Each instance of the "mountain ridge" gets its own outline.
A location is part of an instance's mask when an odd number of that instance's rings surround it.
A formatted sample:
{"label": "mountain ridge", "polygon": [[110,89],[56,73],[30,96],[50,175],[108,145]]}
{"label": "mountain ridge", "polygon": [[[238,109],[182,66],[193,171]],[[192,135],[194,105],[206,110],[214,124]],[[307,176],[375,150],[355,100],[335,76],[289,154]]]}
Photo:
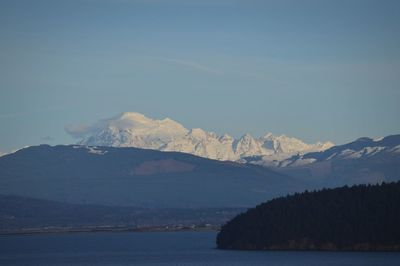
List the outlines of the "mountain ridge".
{"label": "mountain ridge", "polygon": [[55,146],[41,145],[22,149],[14,153],[0,157],[0,194],[4,194],[81,204],[81,203],[116,206],[130,206],[148,208],[177,208],[246,207],[261,201],[284,194],[305,189],[305,185],[295,179],[260,166],[243,164],[235,162],[213,160],[189,154],[176,152],[164,152],[153,150],[128,147],[99,147],[72,145],[59,145]]}
{"label": "mountain ridge", "polygon": [[208,132],[199,128],[187,129],[182,125],[175,121],[169,118],[159,120],[149,118],[140,113],[132,112],[125,112],[111,118],[102,120],[88,127],[77,129],[72,126],[65,128],[68,133],[81,139],[77,144],[91,146],[133,147],[160,150],[161,151],[171,151],[184,152],[211,159],[237,161],[249,156],[262,155],[272,160],[278,158],[281,160],[288,158],[295,154],[302,154],[313,151],[321,151],[334,146],[332,142],[308,144],[298,139],[282,135],[278,136],[268,133],[261,137],[255,138],[247,133],[237,139],[227,134],[218,135],[213,132]]}

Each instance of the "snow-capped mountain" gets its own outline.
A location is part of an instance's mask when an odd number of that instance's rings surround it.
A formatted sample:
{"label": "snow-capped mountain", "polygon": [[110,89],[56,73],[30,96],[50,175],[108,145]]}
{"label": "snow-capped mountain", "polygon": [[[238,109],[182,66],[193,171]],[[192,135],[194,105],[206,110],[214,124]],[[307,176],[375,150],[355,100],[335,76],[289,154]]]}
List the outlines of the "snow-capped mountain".
{"label": "snow-capped mountain", "polygon": [[[332,147],[323,151],[295,155],[289,158],[280,161],[276,166],[283,167],[296,167],[316,162],[356,159],[364,159],[382,156],[387,156],[400,155],[400,135],[393,135],[382,138],[375,139],[364,137],[349,143]],[[268,161],[264,163],[260,157],[258,160],[255,159],[247,161],[254,164],[268,164]]]}
{"label": "snow-capped mountain", "polygon": [[[392,135],[386,137],[377,139],[367,138],[360,138],[352,142],[342,145],[335,146],[325,151],[296,155],[280,162],[275,169],[276,171],[317,184],[321,187],[331,187],[344,185],[361,184],[369,183],[374,184],[382,182],[394,182],[400,180],[400,135]],[[246,162],[250,163],[262,164],[262,160],[254,160]]]}
{"label": "snow-capped mountain", "polygon": [[175,151],[188,153],[212,159],[237,161],[250,156],[263,156],[264,161],[280,159],[279,161],[286,159],[296,154],[303,154],[308,152],[325,150],[333,146],[331,142],[311,144],[307,144],[298,139],[285,136],[286,135],[275,136],[270,133],[258,138],[254,138],[249,134],[245,134],[241,138],[236,139],[227,134],[220,136],[212,132],[207,132],[199,128],[187,129],[177,122],[168,118],[160,120],[152,119],[147,117],[142,114],[133,112],[126,112],[113,118],[102,120],[91,126],[78,127],[74,126],[66,127],[66,131],[72,135],[81,138],[78,144],[92,146],[133,147],[158,150],[163,151]]}

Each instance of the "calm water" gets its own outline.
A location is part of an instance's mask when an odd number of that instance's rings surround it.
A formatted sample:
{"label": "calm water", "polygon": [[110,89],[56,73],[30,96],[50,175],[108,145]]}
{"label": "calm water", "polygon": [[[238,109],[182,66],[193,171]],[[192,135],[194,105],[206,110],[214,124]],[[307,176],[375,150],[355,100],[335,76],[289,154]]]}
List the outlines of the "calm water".
{"label": "calm water", "polygon": [[400,265],[400,253],[337,252],[307,252],[223,251],[215,249],[215,239],[216,233],[206,232],[179,232],[157,233],[128,233],[88,233],[33,235],[0,236],[0,265],[260,265],[283,266],[299,265],[316,266],[347,265],[351,266],[386,265]]}

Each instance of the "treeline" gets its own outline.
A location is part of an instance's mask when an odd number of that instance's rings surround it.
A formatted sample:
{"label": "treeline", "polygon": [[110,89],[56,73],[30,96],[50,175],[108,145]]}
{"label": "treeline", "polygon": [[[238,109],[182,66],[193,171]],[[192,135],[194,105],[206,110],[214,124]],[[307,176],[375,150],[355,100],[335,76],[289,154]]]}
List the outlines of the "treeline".
{"label": "treeline", "polygon": [[317,191],[300,193],[272,200],[262,204],[239,215],[224,225],[217,237],[217,247],[223,249],[274,249],[299,250],[400,250],[400,182],[387,184],[375,185],[362,185]]}

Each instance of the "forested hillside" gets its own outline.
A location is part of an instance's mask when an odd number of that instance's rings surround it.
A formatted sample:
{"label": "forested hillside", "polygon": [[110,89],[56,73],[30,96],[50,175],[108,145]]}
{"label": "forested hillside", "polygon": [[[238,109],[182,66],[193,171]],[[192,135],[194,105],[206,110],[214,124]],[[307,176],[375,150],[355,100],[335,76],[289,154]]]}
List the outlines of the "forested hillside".
{"label": "forested hillside", "polygon": [[306,192],[285,197],[277,198],[262,204],[239,215],[223,226],[217,237],[217,244],[220,249],[270,249],[309,250],[400,250],[400,182],[387,184],[375,185],[362,185],[332,189],[326,189],[316,192]]}

